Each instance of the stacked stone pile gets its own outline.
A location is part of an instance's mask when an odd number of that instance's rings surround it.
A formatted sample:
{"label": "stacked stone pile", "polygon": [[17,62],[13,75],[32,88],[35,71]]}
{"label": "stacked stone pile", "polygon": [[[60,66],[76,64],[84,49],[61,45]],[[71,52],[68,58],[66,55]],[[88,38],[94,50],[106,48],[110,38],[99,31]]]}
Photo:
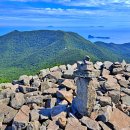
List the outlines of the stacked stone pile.
{"label": "stacked stone pile", "polygon": [[56,66],[52,68],[48,69],[44,69],[40,71],[38,75],[32,76],[28,76],[26,75],[20,76],[19,80],[15,80],[11,83],[4,83],[0,84],[0,129],[3,130],[130,130],[130,64],[128,64],[124,61],[121,63],[117,62],[113,63],[109,61],[101,62],[98,61],[95,63],[90,62],[90,59],[87,55],[83,60],[71,65],[66,65]]}

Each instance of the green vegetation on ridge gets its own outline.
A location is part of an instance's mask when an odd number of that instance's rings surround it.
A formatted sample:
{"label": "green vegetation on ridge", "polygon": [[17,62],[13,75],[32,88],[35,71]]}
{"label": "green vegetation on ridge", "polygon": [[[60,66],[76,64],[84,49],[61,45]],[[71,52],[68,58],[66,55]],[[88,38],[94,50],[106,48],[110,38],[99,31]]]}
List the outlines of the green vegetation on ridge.
{"label": "green vegetation on ridge", "polygon": [[97,61],[98,60],[102,61],[106,60],[117,61],[122,61],[122,59],[124,59],[129,62],[130,60],[130,44],[124,44],[120,45],[114,44],[109,46],[109,44],[103,43],[101,42],[93,43],[85,39],[76,33],[70,32],[59,31],[43,30],[40,30],[36,31],[24,31],[26,32],[14,31],[9,33],[5,35],[0,37],[0,82],[5,82],[10,81],[13,79],[17,79],[20,75],[25,74],[35,74],[41,69],[54,66],[57,65],[70,63],[71,64],[77,61],[77,60],[81,60],[85,55],[89,55],[93,61]]}

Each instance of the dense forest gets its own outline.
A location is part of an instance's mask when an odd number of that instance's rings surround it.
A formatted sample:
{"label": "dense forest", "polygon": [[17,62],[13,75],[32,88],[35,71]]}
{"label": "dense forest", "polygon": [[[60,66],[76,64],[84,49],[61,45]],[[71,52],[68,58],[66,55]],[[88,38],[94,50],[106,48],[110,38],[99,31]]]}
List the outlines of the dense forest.
{"label": "dense forest", "polygon": [[77,61],[77,60],[81,60],[85,55],[89,55],[91,57],[92,61],[96,61],[98,60],[103,61],[107,60],[114,61],[121,61],[124,59],[128,62],[130,62],[130,43],[122,44],[117,44],[111,43],[109,44],[101,42],[97,42],[93,43],[85,39],[76,33],[70,32],[66,32],[58,30],[58,31],[47,30],[27,31],[21,32],[16,30],[2,36],[0,36],[0,82],[8,82],[19,77],[19,75],[25,74],[29,75],[31,74],[35,74],[41,69],[51,67],[55,65],[65,64],[69,63],[71,64]]}

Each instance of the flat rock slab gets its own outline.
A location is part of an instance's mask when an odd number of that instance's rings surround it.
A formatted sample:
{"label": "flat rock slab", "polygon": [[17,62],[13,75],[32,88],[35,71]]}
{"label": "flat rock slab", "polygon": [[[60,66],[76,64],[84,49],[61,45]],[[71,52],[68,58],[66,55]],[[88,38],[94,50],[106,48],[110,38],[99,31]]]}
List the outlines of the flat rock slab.
{"label": "flat rock slab", "polygon": [[87,130],[87,127],[86,126],[82,126],[80,122],[75,118],[68,118],[67,124],[65,130]]}
{"label": "flat rock slab", "polygon": [[30,109],[28,106],[24,105],[23,105],[15,117],[13,123],[13,127],[14,125],[15,129],[19,128],[23,129],[26,128],[27,125],[29,121],[29,117]]}
{"label": "flat rock slab", "polygon": [[0,121],[2,121],[4,123],[8,123],[13,120],[13,119],[17,113],[17,110],[14,109],[6,105],[1,105],[0,108]]}
{"label": "flat rock slab", "polygon": [[114,127],[115,129],[120,130],[126,129],[127,130],[126,128],[128,128],[128,130],[130,129],[130,117],[123,113],[123,112],[116,108],[114,108],[111,114],[109,121]]}
{"label": "flat rock slab", "polygon": [[80,121],[90,129],[95,130],[100,130],[100,128],[98,122],[96,122],[96,121],[89,118],[85,116],[80,120]]}

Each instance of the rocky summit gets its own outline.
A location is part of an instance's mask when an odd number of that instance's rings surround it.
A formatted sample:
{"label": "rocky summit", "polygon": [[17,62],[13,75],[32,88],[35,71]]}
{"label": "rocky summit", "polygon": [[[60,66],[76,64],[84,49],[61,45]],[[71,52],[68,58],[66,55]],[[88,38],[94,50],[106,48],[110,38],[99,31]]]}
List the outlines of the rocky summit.
{"label": "rocky summit", "polygon": [[10,83],[4,83],[0,84],[0,130],[130,130],[130,64],[127,64],[124,60],[122,63],[116,62],[113,63],[109,61],[92,63],[87,55],[83,60],[71,65],[70,64],[57,66],[50,68],[41,70],[37,75],[31,76],[23,75],[19,77],[19,80],[15,80]]}

